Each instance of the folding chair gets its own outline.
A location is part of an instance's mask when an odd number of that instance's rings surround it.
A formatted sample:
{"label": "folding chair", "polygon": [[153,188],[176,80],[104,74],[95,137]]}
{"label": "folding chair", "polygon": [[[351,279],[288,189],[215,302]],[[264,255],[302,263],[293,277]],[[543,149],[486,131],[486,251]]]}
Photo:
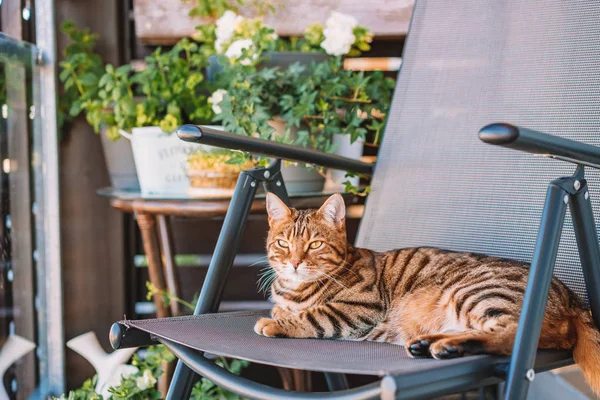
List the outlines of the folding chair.
{"label": "folding chair", "polygon": [[[309,150],[216,131],[203,127],[185,126],[178,131],[181,139],[368,174],[375,171],[356,245],[378,250],[417,246],[429,246],[487,254],[531,262],[529,279],[512,357],[477,355],[445,361],[408,358],[401,346],[378,343],[307,339],[279,339],[257,336],[253,331],[254,322],[267,312],[216,313],[248,210],[259,183],[287,200],[278,160],[267,168],[245,171],[240,176],[194,316],[115,323],[111,332],[111,343],[117,348],[163,342],[180,360],[167,398],[176,399],[188,397],[195,372],[244,397],[255,399],[309,399],[428,398],[506,381],[505,399],[523,399],[536,373],[572,363],[570,351],[535,351],[552,272],[590,304],[596,323],[600,327],[600,255],[593,212],[599,213],[600,115],[600,3],[595,0],[569,2],[561,0],[467,1],[422,0],[416,4],[392,108],[376,167],[367,164]],[[331,393],[303,393],[282,391],[230,374],[204,357],[204,352],[249,360],[254,363],[325,372]],[[349,390],[342,373],[380,376],[382,381]],[[502,120],[511,124],[491,124]]]}

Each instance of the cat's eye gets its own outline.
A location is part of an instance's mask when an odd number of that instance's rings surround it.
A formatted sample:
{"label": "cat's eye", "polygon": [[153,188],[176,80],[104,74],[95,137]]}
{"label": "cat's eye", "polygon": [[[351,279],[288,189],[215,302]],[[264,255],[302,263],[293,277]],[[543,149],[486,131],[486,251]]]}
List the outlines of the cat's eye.
{"label": "cat's eye", "polygon": [[289,246],[287,242],[282,240],[278,240],[277,243],[280,247],[286,248],[290,247]]}
{"label": "cat's eye", "polygon": [[321,241],[314,241],[310,243],[309,248],[312,249],[316,249],[322,246],[323,242]]}

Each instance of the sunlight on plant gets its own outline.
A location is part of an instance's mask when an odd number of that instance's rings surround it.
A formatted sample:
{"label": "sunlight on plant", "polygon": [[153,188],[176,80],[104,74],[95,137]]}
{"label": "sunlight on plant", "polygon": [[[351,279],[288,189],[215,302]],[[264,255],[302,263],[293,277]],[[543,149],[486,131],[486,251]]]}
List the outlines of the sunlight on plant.
{"label": "sunlight on plant", "polygon": [[[109,389],[110,398],[116,400],[157,400],[162,398],[161,394],[156,387],[157,381],[164,372],[162,368],[165,362],[172,362],[175,358],[171,352],[163,345],[149,347],[136,353],[132,358],[131,365],[136,372],[122,378],[120,385]],[[242,398],[216,385],[203,377],[194,387],[192,391],[191,399],[196,400],[222,399],[235,400]],[[97,376],[85,381],[81,388],[74,390],[55,399],[64,400],[104,400],[103,396],[94,390],[97,382]],[[240,375],[243,369],[249,366],[250,362],[239,360],[228,360],[220,356],[214,363],[236,375]]]}
{"label": "sunlight on plant", "polygon": [[171,300],[172,300],[184,306],[193,312],[195,309],[195,305],[178,297],[171,294],[170,292],[156,288],[150,281],[146,281],[146,287],[148,291],[146,296],[148,301],[152,300],[153,296],[157,295],[161,297],[166,307],[170,306]]}

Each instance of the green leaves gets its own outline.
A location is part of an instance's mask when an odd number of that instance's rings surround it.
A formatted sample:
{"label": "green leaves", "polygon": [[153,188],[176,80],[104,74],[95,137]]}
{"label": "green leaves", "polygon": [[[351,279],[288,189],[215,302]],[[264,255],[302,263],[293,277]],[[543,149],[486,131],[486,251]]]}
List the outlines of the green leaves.
{"label": "green leaves", "polygon": [[[192,17],[210,18],[215,19],[221,16],[225,11],[230,10],[237,12],[239,7],[245,3],[240,0],[194,0],[195,6],[191,8],[188,15]],[[192,0],[181,0],[184,2],[189,2]]]}
{"label": "green leaves", "polygon": [[[251,68],[233,65],[221,74],[228,77],[227,94],[219,104],[222,112],[215,118],[222,122],[226,130],[241,134],[314,148],[327,152],[334,151],[333,138],[336,134],[349,135],[351,143],[360,138],[367,140],[371,138],[378,142],[385,125],[385,115],[390,105],[393,88],[393,82],[384,77],[381,72],[371,73],[357,72],[344,70],[341,58],[332,58],[324,62],[313,63],[308,67],[294,64],[283,70],[276,68],[259,70],[255,67]],[[283,127],[283,134],[273,136],[274,129],[270,125],[276,118]],[[295,128],[295,135],[291,134],[291,128]]]}
{"label": "green leaves", "polygon": [[[197,400],[240,400],[241,397],[217,386],[206,378],[202,378],[193,388],[191,398]],[[242,360],[229,360],[229,362],[223,356],[216,360],[216,364],[232,373],[236,375],[240,375],[242,370],[249,366],[250,362]]]}
{"label": "green leaves", "polygon": [[62,30],[69,38],[71,42],[65,49],[64,53],[65,59],[59,63],[60,70],[59,79],[63,84],[63,93],[59,96],[58,117],[60,128],[67,122],[80,115],[98,94],[98,81],[103,72],[103,61],[94,51],[95,43],[98,36],[90,33],[88,29],[79,30],[72,21],[67,21],[62,26]]}
{"label": "green leaves", "polygon": [[64,95],[60,99],[61,121],[66,121],[84,113],[89,124],[98,132],[103,125],[108,127],[112,138],[118,138],[118,128],[127,131],[136,126],[159,126],[166,132],[173,132],[183,121],[193,123],[206,123],[212,120],[213,114],[207,101],[208,84],[204,79],[203,72],[208,64],[208,55],[206,48],[187,38],[182,39],[171,50],[166,52],[159,48],[146,58],[146,68],[140,71],[133,71],[132,66],[128,64],[116,67],[110,64],[104,65],[102,59],[93,51],[97,37],[86,29],[79,30],[71,20],[63,25],[63,32],[67,34],[72,41],[65,51],[65,60],[60,63],[59,79],[63,84]]}

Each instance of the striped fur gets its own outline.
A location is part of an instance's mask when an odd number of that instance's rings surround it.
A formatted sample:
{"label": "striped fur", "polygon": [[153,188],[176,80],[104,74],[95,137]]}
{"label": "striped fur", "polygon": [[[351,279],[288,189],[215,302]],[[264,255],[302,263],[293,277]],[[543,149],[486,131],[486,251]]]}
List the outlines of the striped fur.
{"label": "striped fur", "polygon": [[[276,304],[272,311],[272,318],[263,318],[256,323],[255,332],[272,337],[322,338],[378,341],[404,345],[411,356],[430,356],[440,359],[480,353],[507,354],[511,352],[528,275],[528,264],[477,254],[459,253],[433,248],[409,248],[378,253],[370,250],[351,247],[346,241],[344,204],[340,195],[334,195],[318,210],[291,210],[274,195],[269,194],[267,200],[270,228],[267,243],[268,260],[275,274],[271,289],[272,298]],[[600,387],[600,336],[579,298],[558,280],[554,279],[551,285],[539,343],[539,348],[560,349],[575,349],[576,360],[581,363],[586,377],[597,392]]]}

